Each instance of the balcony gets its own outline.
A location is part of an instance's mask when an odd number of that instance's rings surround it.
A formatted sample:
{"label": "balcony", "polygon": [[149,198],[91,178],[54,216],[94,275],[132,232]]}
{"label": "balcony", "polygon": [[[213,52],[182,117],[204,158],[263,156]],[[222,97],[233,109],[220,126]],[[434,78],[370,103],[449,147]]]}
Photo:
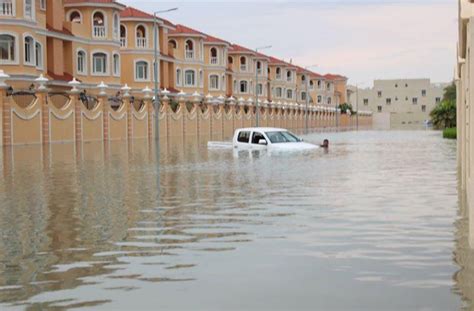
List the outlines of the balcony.
{"label": "balcony", "polygon": [[14,10],[13,4],[11,0],[0,0],[0,16],[14,16]]}
{"label": "balcony", "polygon": [[185,54],[185,58],[188,59],[194,59],[194,51],[192,50],[186,50]]}
{"label": "balcony", "polygon": [[218,58],[216,57],[211,57],[211,60],[210,61],[212,65],[217,65],[218,63]]}
{"label": "balcony", "polygon": [[137,38],[136,39],[136,47],[139,48],[146,48],[147,46],[147,38],[139,37]]}
{"label": "balcony", "polygon": [[105,38],[106,36],[106,30],[105,26],[94,26],[93,29],[93,37],[98,38]]}
{"label": "balcony", "polygon": [[123,37],[121,38],[120,39],[120,43],[121,47],[126,47],[126,39],[127,38]]}

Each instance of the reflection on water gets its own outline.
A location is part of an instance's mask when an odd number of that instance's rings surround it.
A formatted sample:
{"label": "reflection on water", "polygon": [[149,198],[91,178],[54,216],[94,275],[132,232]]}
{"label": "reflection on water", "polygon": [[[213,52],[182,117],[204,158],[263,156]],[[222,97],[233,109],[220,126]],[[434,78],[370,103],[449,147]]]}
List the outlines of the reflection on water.
{"label": "reflection on water", "polygon": [[306,136],[305,140],[319,143],[328,135],[331,141],[331,149],[326,153],[321,150],[305,155],[277,156],[255,153],[236,156],[229,150],[207,150],[204,143],[189,139],[161,147],[158,166],[154,147],[147,142],[71,145],[53,145],[43,149],[37,146],[5,148],[2,153],[0,191],[0,308],[26,309],[75,308],[79,307],[113,310],[121,309],[286,310],[304,309],[335,310],[453,310],[468,307],[474,297],[471,283],[474,278],[472,253],[469,249],[467,212],[457,205],[455,143],[443,140],[435,132],[361,132]]}

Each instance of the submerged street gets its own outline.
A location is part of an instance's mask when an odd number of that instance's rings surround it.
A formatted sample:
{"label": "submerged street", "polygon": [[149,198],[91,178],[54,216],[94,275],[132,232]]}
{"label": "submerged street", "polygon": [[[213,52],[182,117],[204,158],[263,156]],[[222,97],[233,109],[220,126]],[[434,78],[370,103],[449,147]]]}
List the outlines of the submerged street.
{"label": "submerged street", "polygon": [[471,253],[468,249],[468,216],[457,194],[456,142],[442,139],[439,132],[402,132],[354,132],[303,135],[305,141],[318,144],[328,137],[331,144],[328,152],[321,150],[306,154],[269,156],[263,153],[234,154],[231,150],[207,150],[205,142],[184,141],[162,147],[158,165],[154,147],[143,141],[82,144],[53,144],[48,151],[39,146],[3,148],[0,187],[0,309],[85,308],[108,310],[132,310],[139,305],[140,309],[193,310],[456,310],[469,307],[474,294]]}

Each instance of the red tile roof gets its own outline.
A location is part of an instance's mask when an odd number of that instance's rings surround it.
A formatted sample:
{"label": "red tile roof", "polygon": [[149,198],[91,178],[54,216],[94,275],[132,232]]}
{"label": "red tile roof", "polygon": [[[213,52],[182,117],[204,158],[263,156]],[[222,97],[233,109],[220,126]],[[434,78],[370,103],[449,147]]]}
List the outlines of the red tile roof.
{"label": "red tile roof", "polygon": [[203,36],[205,42],[226,44],[230,45],[230,43],[229,42],[213,36],[207,34],[196,30],[187,26],[179,24],[175,26],[175,30],[171,30],[169,33],[170,35],[177,34],[186,34],[199,36]]}
{"label": "red tile roof", "polygon": [[328,74],[324,75],[325,78],[329,80],[347,80],[348,78],[344,76],[335,74]]}
{"label": "red tile roof", "polygon": [[126,7],[125,10],[122,11],[120,15],[123,18],[139,18],[150,19],[154,19],[154,16],[150,14],[137,9],[132,7]]}
{"label": "red tile roof", "polygon": [[114,0],[64,0],[64,4],[72,4],[89,3],[103,3],[108,4],[108,3],[112,4],[116,4],[121,6],[125,6],[119,3]]}

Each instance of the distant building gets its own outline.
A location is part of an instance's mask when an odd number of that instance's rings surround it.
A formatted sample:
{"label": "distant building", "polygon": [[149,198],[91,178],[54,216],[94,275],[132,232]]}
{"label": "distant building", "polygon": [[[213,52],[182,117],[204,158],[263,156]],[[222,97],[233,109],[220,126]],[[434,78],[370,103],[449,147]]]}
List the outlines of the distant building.
{"label": "distant building", "polygon": [[442,99],[445,87],[449,84],[444,83],[436,84],[431,83],[429,79],[400,79],[396,80],[375,80],[373,88],[359,89],[357,93],[356,87],[348,87],[348,93],[349,101],[355,109],[362,111],[372,111],[374,114],[374,127],[380,129],[421,129],[426,127],[430,118],[429,114]]}

